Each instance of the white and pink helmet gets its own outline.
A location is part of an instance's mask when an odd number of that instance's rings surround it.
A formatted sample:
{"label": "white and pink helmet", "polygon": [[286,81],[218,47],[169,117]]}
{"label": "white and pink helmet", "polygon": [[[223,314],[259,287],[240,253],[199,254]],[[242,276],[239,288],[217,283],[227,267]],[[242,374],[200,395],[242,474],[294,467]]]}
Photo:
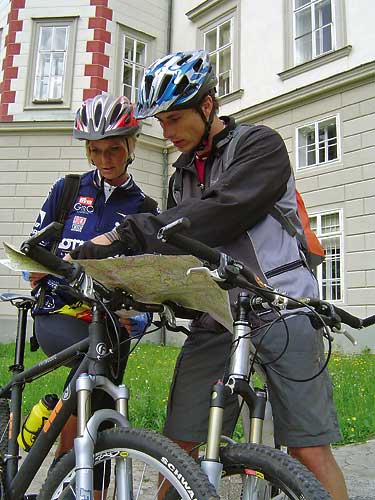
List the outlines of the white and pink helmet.
{"label": "white and pink helmet", "polygon": [[77,111],[73,131],[73,136],[78,139],[85,140],[96,140],[116,136],[135,136],[140,129],[140,125],[133,113],[133,106],[125,96],[115,98],[107,92],[86,100]]}

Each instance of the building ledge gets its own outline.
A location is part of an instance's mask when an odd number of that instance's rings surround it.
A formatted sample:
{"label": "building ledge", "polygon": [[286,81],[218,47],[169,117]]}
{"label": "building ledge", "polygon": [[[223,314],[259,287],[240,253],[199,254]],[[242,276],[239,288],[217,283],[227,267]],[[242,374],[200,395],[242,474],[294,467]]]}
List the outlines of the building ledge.
{"label": "building ledge", "polygon": [[284,81],[293,77],[322,66],[334,61],[348,56],[352,49],[352,45],[348,45],[342,48],[322,55],[318,57],[299,65],[290,68],[282,72],[278,73],[278,76]]}
{"label": "building ledge", "polygon": [[367,81],[375,81],[375,60],[351,69],[312,83],[276,97],[239,111],[233,114],[236,121],[241,122],[252,120],[257,117],[264,117],[277,114],[293,108],[311,100],[319,98],[323,95],[328,95],[335,92],[339,89],[352,86],[355,86]]}

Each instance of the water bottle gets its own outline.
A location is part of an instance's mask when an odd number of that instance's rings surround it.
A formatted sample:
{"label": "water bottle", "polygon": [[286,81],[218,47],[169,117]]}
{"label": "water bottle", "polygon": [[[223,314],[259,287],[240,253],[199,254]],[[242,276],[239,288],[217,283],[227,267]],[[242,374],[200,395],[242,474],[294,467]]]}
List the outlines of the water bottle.
{"label": "water bottle", "polygon": [[49,417],[58,402],[58,396],[55,394],[47,394],[34,406],[29,414],[26,418],[19,435],[17,439],[19,446],[26,451],[29,451],[34,442],[35,441],[45,422]]}

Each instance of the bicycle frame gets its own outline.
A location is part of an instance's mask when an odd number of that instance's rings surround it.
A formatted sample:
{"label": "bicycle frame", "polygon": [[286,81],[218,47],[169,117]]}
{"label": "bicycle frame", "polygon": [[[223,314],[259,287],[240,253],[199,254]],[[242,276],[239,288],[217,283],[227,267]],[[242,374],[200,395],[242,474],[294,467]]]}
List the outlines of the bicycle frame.
{"label": "bicycle frame", "polygon": [[[29,297],[13,296],[22,300],[16,304],[18,311],[18,322],[14,363],[10,369],[13,373],[12,380],[0,390],[0,397],[10,398],[10,422],[5,484],[6,491],[9,498],[16,499],[22,498],[69,417],[73,412],[77,401],[78,430],[75,445],[77,460],[80,469],[77,475],[77,487],[87,491],[92,491],[93,450],[99,425],[105,420],[109,420],[121,426],[128,427],[128,389],[124,386],[115,386],[105,375],[106,361],[97,357],[99,351],[103,354],[108,353],[103,325],[103,312],[97,306],[93,306],[93,320],[89,328],[89,337],[25,370],[23,366],[26,337],[27,312],[31,309],[33,302]],[[19,449],[17,439],[21,426],[21,416],[22,394],[24,384],[57,368],[69,360],[88,351],[88,356],[83,359],[48,420],[19,468],[18,469]],[[87,404],[92,392],[96,387],[106,391],[116,400],[116,410],[98,410],[90,419],[90,405]],[[95,368],[91,365],[90,358],[95,360]],[[95,374],[91,378],[90,373]]]}

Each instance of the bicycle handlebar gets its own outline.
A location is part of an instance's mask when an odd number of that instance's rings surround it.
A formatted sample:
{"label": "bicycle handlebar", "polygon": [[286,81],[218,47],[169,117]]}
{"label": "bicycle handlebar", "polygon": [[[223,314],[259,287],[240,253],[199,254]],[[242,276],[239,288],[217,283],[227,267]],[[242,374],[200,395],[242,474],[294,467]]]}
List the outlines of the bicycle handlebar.
{"label": "bicycle handlebar", "polygon": [[[265,304],[271,304],[282,309],[294,309],[301,308],[305,304],[314,308],[317,312],[322,314],[331,320],[331,326],[336,326],[343,323],[355,329],[360,329],[375,324],[375,315],[362,319],[353,315],[342,309],[332,304],[317,298],[304,297],[296,299],[290,298],[283,300],[282,294],[279,294],[276,290],[262,282],[262,280],[250,269],[240,262],[236,261],[225,254],[196,240],[178,233],[178,231],[190,228],[190,221],[185,218],[181,218],[163,227],[158,231],[157,238],[163,242],[167,242],[177,247],[218,268],[218,273],[219,277],[226,278],[232,287],[239,286],[244,286],[240,274],[246,280],[248,285],[257,287],[257,294],[259,297],[255,303],[261,307]],[[236,268],[238,273],[231,272],[229,277],[220,273],[220,268],[224,265],[228,267],[228,263]]]}
{"label": "bicycle handlebar", "polygon": [[23,253],[39,263],[43,265],[55,273],[62,276],[67,279],[68,282],[74,281],[83,271],[81,266],[77,263],[73,263],[66,261],[55,255],[43,247],[30,245],[28,240],[22,244],[20,249]]}
{"label": "bicycle handlebar", "polygon": [[165,243],[167,242],[188,253],[217,267],[220,265],[221,256],[221,252],[204,244],[199,241],[177,233],[179,231],[190,227],[190,221],[185,218],[181,218],[163,227],[158,231],[157,238]]}
{"label": "bicycle handlebar", "polygon": [[244,284],[241,276],[246,280],[246,284],[255,287],[263,289],[263,294],[271,301],[275,299],[275,290],[267,285],[249,268],[241,262],[235,260],[226,254],[192,238],[179,234],[178,231],[189,228],[191,222],[186,218],[181,218],[163,227],[158,231],[157,238],[163,242],[167,242],[188,253],[218,268],[218,276],[229,282],[234,281],[238,287]]}

